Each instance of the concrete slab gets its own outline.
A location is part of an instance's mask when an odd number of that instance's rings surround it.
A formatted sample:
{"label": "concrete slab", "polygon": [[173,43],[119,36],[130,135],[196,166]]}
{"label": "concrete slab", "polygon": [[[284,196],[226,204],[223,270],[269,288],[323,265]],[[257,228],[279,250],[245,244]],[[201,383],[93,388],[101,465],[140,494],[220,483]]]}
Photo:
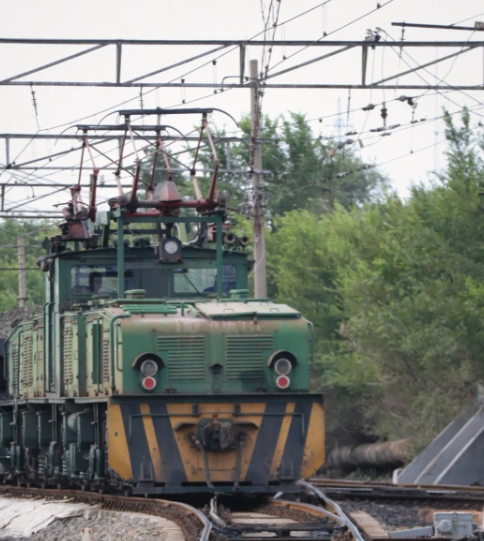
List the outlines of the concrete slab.
{"label": "concrete slab", "polygon": [[[152,516],[139,513],[131,513],[101,510],[96,506],[59,501],[32,500],[8,498],[0,498],[0,539],[20,539],[24,540],[46,528],[58,520],[79,517],[81,526],[90,528],[91,523],[95,525],[96,533],[98,529],[103,530],[112,528],[108,525],[120,525],[122,530],[155,529],[164,535],[159,538],[165,541],[184,541],[184,537],[180,527],[172,521],[162,517]],[[62,528],[67,528],[70,534],[80,525],[66,523]],[[75,539],[81,539],[82,532],[79,528],[79,536]],[[66,539],[72,538],[71,534]]]}
{"label": "concrete slab", "polygon": [[10,498],[0,499],[0,532],[15,532],[16,537],[20,534],[26,537],[28,537],[52,524],[56,520],[71,517],[82,516],[87,508],[92,507],[85,504],[81,504],[64,502],[54,502],[42,500],[26,500]]}

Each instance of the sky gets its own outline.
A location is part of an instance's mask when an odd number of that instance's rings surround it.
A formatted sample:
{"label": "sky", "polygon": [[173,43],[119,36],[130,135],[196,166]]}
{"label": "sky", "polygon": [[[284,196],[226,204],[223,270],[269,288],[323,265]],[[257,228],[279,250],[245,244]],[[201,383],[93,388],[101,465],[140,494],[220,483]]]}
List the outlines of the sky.
{"label": "sky", "polygon": [[[444,107],[454,114],[466,105],[471,109],[473,124],[483,119],[482,91],[452,91],[451,84],[482,85],[484,80],[483,46],[399,79],[399,83],[440,84],[439,92],[418,90],[268,89],[263,100],[263,113],[273,117],[291,112],[306,114],[316,135],[334,135],[342,142],[353,138],[353,146],[366,162],[381,164],[380,170],[389,176],[393,188],[404,198],[413,183],[430,182],[433,172],[445,166],[445,146],[442,120],[431,121],[441,115]],[[0,28],[0,38],[159,39],[250,39],[263,30],[262,11],[267,15],[270,0],[181,0],[177,2],[162,0],[85,0],[78,2],[67,0],[18,0],[9,3],[4,0]],[[417,23],[474,25],[474,20],[484,20],[484,7],[480,1],[380,0],[381,7],[377,9],[377,0],[330,0],[322,7],[319,0],[273,0],[280,9],[275,39],[283,40],[363,40],[368,29],[379,28],[383,40],[400,40],[403,31],[390,23],[397,21]],[[139,108],[140,103],[139,89],[50,87],[34,86],[37,116],[33,107],[31,89],[27,86],[0,86],[0,133],[59,133],[81,119],[83,123],[97,123],[117,105]],[[184,99],[187,105],[221,108],[237,119],[249,111],[250,96],[248,88],[214,93],[213,89],[175,88],[143,88],[143,107],[177,107]],[[338,84],[361,81],[361,53],[356,48],[274,78],[268,82]],[[459,51],[462,47],[444,48],[430,47],[401,50],[397,47],[369,50],[366,80],[375,81]],[[75,60],[23,78],[27,80],[115,81],[115,46],[109,46]],[[223,77],[238,75],[239,51],[223,50],[195,61],[145,80],[160,83],[175,81],[221,83]],[[123,48],[122,80],[128,80],[214,48],[200,46],[168,47],[133,46]],[[0,44],[0,79],[4,79],[90,47]],[[6,209],[23,203],[23,209],[45,210],[68,199],[67,190],[38,200],[31,199],[52,192],[54,188],[8,188]],[[315,47],[305,49],[285,47],[273,49],[269,64],[271,74],[325,54],[335,49]],[[11,142],[11,160],[20,163],[71,147],[74,142],[23,141]],[[484,41],[482,32],[407,28],[403,38],[408,41]],[[30,174],[3,172],[0,182],[28,183],[40,177],[46,182],[75,182],[78,174],[73,170],[55,174],[43,168]],[[387,125],[401,124],[386,136],[372,130],[382,126],[381,103],[385,103],[388,111]],[[237,127],[228,118],[216,113],[212,121],[237,136]],[[187,132],[198,119],[170,117],[170,123]],[[247,47],[246,65],[252,58],[262,62],[263,48]],[[80,153],[74,153],[55,162],[69,167],[80,162]],[[413,98],[418,104],[414,111],[407,102],[396,99],[402,95]],[[6,163],[5,151],[0,140],[0,164]],[[115,194],[105,188],[100,195],[101,199]],[[111,115],[103,122],[116,123],[116,115]],[[368,112],[361,109],[371,103],[376,107]]]}

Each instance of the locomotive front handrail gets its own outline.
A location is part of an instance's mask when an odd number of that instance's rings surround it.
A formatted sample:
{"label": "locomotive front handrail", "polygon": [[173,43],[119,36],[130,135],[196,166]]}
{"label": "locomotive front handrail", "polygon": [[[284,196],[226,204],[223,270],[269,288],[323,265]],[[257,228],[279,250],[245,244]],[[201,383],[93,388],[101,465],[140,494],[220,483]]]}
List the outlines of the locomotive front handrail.
{"label": "locomotive front handrail", "polygon": [[113,395],[115,392],[116,387],[115,383],[115,365],[117,367],[117,363],[115,364],[114,351],[115,353],[114,344],[114,323],[119,319],[131,317],[131,313],[127,312],[128,313],[118,314],[113,317],[110,322],[110,353],[111,375],[112,379],[111,388]]}

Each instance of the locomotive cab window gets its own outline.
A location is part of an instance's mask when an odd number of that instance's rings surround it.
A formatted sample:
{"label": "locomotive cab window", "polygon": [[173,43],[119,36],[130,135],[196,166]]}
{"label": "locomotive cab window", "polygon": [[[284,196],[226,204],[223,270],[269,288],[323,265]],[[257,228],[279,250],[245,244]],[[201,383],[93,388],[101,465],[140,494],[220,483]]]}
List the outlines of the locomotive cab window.
{"label": "locomotive cab window", "polygon": [[[217,289],[217,268],[180,268],[175,270],[174,275],[174,292],[180,294],[209,294],[216,293]],[[223,276],[222,281],[223,289],[223,293],[229,293],[231,289],[236,289],[236,266],[227,264],[223,266]]]}
{"label": "locomotive cab window", "polygon": [[[78,295],[94,295],[103,294],[107,295],[116,294],[118,285],[117,280],[117,266],[87,265],[75,266],[71,267],[71,293]],[[125,278],[125,283],[128,290],[133,279],[132,272],[127,271]]]}

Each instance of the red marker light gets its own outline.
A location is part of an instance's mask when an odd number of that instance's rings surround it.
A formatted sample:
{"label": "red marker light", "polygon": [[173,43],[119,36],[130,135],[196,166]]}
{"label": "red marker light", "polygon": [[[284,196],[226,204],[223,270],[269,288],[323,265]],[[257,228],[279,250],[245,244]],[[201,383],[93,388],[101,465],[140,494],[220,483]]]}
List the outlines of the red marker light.
{"label": "red marker light", "polygon": [[280,375],[276,380],[276,384],[278,388],[282,389],[286,389],[288,388],[290,384],[290,380],[287,376],[283,375]]}
{"label": "red marker light", "polygon": [[144,389],[150,391],[154,389],[156,385],[156,381],[153,377],[149,376],[146,376],[142,381],[142,385]]}

